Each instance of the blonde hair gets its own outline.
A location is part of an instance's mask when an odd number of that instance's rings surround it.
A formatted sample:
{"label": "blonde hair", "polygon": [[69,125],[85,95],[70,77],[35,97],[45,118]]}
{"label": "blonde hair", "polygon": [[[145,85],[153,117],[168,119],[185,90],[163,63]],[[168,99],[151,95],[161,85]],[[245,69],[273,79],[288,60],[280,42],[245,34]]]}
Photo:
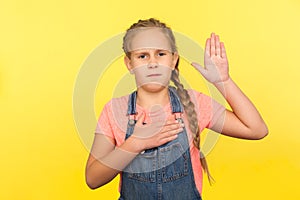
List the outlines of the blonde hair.
{"label": "blonde hair", "polygon": [[128,50],[130,45],[131,40],[135,35],[138,31],[134,31],[137,30],[139,28],[152,28],[150,27],[156,28],[160,28],[160,30],[166,37],[170,44],[172,52],[173,53],[177,52],[177,48],[175,44],[175,38],[173,34],[171,29],[169,28],[163,23],[153,18],[151,18],[147,20],[140,20],[136,23],[132,24],[129,29],[128,28],[125,35],[123,38],[123,45],[122,47],[126,55],[130,55]]}
{"label": "blonde hair", "polygon": [[[187,91],[184,87],[179,78],[179,68],[178,70],[179,58],[175,67],[175,68],[172,72],[171,79],[176,87],[177,92],[183,105],[184,109],[187,114],[187,118],[189,123],[189,127],[192,133],[193,137],[193,143],[198,150],[199,148],[200,154],[200,159],[203,170],[207,173],[207,176],[210,183],[213,179],[208,169],[207,163],[203,153],[200,150],[200,131],[198,125],[197,113],[196,113],[194,104],[193,104]],[[143,27],[148,27],[161,28],[162,32],[166,35],[170,43],[171,47],[173,53],[177,52],[176,41],[175,43],[175,38],[171,29],[165,24],[154,18],[144,20],[140,20],[136,23],[132,24],[123,38],[123,50],[130,59],[130,52],[127,51],[127,48],[131,40],[134,36],[134,32],[132,30]]]}

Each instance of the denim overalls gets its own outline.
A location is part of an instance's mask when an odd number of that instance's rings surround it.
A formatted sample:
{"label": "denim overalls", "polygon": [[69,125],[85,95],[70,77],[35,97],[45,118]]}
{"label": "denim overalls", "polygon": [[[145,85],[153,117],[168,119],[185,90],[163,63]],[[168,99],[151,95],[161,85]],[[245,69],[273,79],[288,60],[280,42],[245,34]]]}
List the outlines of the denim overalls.
{"label": "denim overalls", "polygon": [[[183,132],[179,133],[176,139],[158,147],[146,150],[144,153],[140,153],[122,172],[121,196],[120,196],[119,200],[201,200],[201,197],[196,187],[191,162],[189,144],[186,129],[184,128]],[[128,105],[128,112],[129,118],[125,140],[133,133],[136,121],[133,117],[136,113],[136,91],[129,96]],[[181,116],[183,109],[179,98],[174,87],[169,87],[169,95],[172,109],[172,113],[176,116]],[[179,120],[184,121],[179,117],[175,117]]]}

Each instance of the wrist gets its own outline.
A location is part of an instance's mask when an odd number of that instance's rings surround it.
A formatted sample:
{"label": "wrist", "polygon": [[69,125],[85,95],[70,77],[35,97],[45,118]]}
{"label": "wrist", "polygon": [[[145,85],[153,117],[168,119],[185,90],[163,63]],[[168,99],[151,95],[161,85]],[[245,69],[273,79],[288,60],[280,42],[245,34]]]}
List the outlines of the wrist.
{"label": "wrist", "polygon": [[231,87],[232,89],[232,83],[234,83],[232,79],[229,76],[228,79],[227,79],[223,81],[217,82],[219,83],[214,83],[214,85],[226,100],[227,100],[228,96],[228,92],[230,89]]}
{"label": "wrist", "polygon": [[138,154],[143,151],[144,151],[145,148],[143,147],[142,143],[138,141],[138,139],[133,136],[130,136],[129,138],[125,140],[125,141],[122,145],[122,149],[123,149],[132,153]]}
{"label": "wrist", "polygon": [[229,75],[228,78],[224,79],[226,80],[222,80],[212,83],[216,86],[224,85],[232,81],[231,77]]}

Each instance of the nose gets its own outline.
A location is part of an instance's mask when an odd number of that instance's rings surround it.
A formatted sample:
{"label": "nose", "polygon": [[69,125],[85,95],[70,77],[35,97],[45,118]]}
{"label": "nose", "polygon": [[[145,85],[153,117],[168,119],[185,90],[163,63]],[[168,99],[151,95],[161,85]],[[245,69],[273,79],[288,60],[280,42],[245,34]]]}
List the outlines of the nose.
{"label": "nose", "polygon": [[157,68],[158,66],[158,64],[156,63],[152,63],[152,62],[148,64],[148,68],[153,69],[153,68]]}
{"label": "nose", "polygon": [[152,69],[150,68],[157,68],[158,67],[158,63],[155,57],[153,55],[149,61],[148,66],[148,68]]}

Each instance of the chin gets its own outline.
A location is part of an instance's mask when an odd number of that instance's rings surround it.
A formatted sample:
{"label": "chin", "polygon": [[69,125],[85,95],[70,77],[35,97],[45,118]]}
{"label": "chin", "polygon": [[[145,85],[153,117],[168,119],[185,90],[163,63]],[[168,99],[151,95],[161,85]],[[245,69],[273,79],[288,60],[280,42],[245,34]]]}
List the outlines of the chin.
{"label": "chin", "polygon": [[157,92],[161,91],[166,88],[166,86],[158,84],[154,84],[148,83],[150,84],[146,84],[140,87],[141,88],[146,91],[151,92]]}

